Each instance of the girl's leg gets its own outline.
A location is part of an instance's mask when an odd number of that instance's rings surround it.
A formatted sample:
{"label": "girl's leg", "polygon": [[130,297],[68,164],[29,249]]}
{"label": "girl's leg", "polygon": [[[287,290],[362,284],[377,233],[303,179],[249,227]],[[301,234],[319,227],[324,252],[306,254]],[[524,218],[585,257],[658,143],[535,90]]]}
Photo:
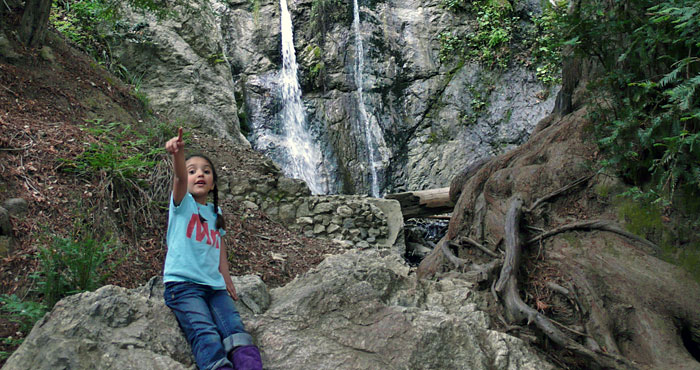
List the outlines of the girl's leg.
{"label": "girl's leg", "polygon": [[208,296],[213,291],[208,287],[192,283],[175,283],[166,285],[164,296],[166,304],[173,311],[191,346],[198,367],[202,370],[218,369],[220,367],[233,365],[227,358],[227,353],[222,344],[222,337],[218,331],[207,301]]}
{"label": "girl's leg", "polygon": [[233,364],[236,370],[262,370],[262,362],[259,350],[252,342],[252,338],[245,330],[239,314],[234,304],[232,299],[224,289],[213,295],[209,301],[211,311],[218,328],[224,338],[224,348],[229,354],[229,358]]}
{"label": "girl's leg", "polygon": [[228,352],[234,348],[244,345],[252,345],[252,338],[245,329],[239,314],[233,302],[233,300],[229,295],[226,290],[217,290],[209,297],[208,304],[217,328],[221,334],[226,352]]}

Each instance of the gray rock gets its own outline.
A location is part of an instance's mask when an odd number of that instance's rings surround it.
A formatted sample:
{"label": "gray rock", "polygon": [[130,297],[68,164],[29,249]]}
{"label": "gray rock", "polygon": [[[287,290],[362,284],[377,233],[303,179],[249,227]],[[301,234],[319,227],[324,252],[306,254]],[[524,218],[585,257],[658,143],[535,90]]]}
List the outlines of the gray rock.
{"label": "gray rock", "polygon": [[10,59],[17,59],[21,56],[13,49],[12,45],[7,37],[4,33],[0,32],[0,56]]}
{"label": "gray rock", "polygon": [[244,201],[242,204],[242,205],[245,209],[258,210],[259,208],[259,207],[256,203],[249,201]]}
{"label": "gray rock", "polygon": [[[142,369],[196,369],[190,349],[173,314],[164,304],[162,277],[154,277],[145,286],[131,290],[113,286],[105,286],[94,292],[83,293],[65,298],[38,322],[23,343],[8,360],[3,369],[54,369],[58,368],[85,369],[96,368],[133,370]],[[252,312],[266,310],[271,300],[266,288],[258,276],[233,277],[240,299],[237,305],[245,324]],[[251,310],[248,305],[257,309]]]}
{"label": "gray rock", "polygon": [[13,240],[11,236],[0,235],[0,256],[5,257],[5,256],[9,256],[13,251],[12,244]]}
{"label": "gray rock", "polygon": [[44,60],[50,62],[54,62],[55,60],[55,56],[51,47],[44,45],[39,51],[39,56]]}
{"label": "gray rock", "polygon": [[7,236],[11,236],[12,234],[12,224],[10,218],[10,212],[6,209],[4,207],[0,207],[0,235]]}
{"label": "gray rock", "polygon": [[271,369],[503,369],[553,369],[551,365],[544,361],[521,340],[489,329],[489,317],[478,307],[486,307],[485,299],[471,289],[471,283],[450,278],[438,282],[423,282],[417,284],[414,277],[409,277],[409,269],[395,254],[383,255],[371,249],[363,252],[352,251],[342,255],[329,257],[315,269],[285,286],[271,291],[273,304],[267,312],[253,318],[254,335],[263,352],[265,367]]}
{"label": "gray rock", "polygon": [[138,33],[114,35],[111,39],[110,51],[133,76],[141,76],[141,90],[148,96],[150,104],[156,111],[164,112],[194,126],[201,127],[241,145],[249,145],[246,139],[241,135],[233,84],[230,77],[231,71],[226,59],[217,13],[209,2],[193,1],[184,6],[171,9],[173,15],[159,20],[153,15],[130,10],[126,4],[122,10],[123,24],[140,28]]}
{"label": "gray rock", "polygon": [[313,219],[310,217],[299,217],[296,222],[299,224],[308,225],[310,225],[314,223]]}
{"label": "gray rock", "polygon": [[313,233],[316,234],[320,234],[325,232],[326,230],[325,226],[321,224],[316,224],[315,226],[314,224]]}
{"label": "gray rock", "polygon": [[329,213],[333,211],[334,207],[332,203],[328,202],[323,202],[316,205],[313,210],[315,214],[325,213]]}
{"label": "gray rock", "polygon": [[293,223],[296,217],[297,211],[293,204],[284,204],[279,207],[279,218],[282,223],[287,224]]}
{"label": "gray rock", "polygon": [[340,226],[334,223],[333,223],[329,225],[328,224],[326,232],[329,234],[333,234],[334,233],[341,228],[340,227]]}
{"label": "gray rock", "polygon": [[4,201],[3,207],[13,216],[17,217],[21,217],[25,216],[28,210],[28,204],[26,200],[22,198],[12,198]]}
{"label": "gray rock", "polygon": [[285,177],[281,177],[278,181],[277,187],[279,191],[281,191],[287,194],[291,194],[292,195],[296,194],[306,187],[306,184],[302,181],[297,179],[293,179]]}
{"label": "gray rock", "polygon": [[336,213],[341,217],[346,218],[344,217],[349,217],[353,215],[353,212],[351,208],[346,205],[341,205],[341,206],[337,208]]}

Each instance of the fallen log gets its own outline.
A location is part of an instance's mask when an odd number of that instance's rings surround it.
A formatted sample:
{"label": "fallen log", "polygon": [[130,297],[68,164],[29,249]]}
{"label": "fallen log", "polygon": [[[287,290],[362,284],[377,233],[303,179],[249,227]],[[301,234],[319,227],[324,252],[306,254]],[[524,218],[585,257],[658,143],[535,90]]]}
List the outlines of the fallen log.
{"label": "fallen log", "polygon": [[387,199],[394,199],[399,201],[404,219],[412,218],[433,216],[451,212],[454,207],[454,202],[451,201],[449,195],[449,188],[434,189],[388,194],[384,197]]}

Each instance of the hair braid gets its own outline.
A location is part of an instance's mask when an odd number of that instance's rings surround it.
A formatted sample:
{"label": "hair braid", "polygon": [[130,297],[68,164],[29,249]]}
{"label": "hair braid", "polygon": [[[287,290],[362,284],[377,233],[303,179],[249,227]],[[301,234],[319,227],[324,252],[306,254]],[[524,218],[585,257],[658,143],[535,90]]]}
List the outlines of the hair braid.
{"label": "hair braid", "polygon": [[225,229],[225,220],[223,215],[219,214],[218,197],[218,187],[219,186],[215,185],[213,191],[212,189],[213,195],[213,199],[214,211],[216,215],[216,219],[215,224],[216,229]]}

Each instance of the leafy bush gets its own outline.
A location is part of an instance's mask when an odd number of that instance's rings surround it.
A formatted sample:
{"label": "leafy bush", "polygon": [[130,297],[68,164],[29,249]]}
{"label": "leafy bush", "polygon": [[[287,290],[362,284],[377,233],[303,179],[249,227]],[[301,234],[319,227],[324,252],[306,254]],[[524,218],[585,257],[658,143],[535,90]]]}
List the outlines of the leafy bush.
{"label": "leafy bush", "polygon": [[700,43],[700,2],[696,0],[638,1],[618,1],[596,0],[582,3],[580,11],[570,15],[566,19],[572,32],[571,41],[577,53],[594,58],[603,69],[605,75],[592,86],[606,99],[600,99],[593,115],[600,146],[608,153],[608,159],[604,164],[618,169],[627,181],[642,188],[641,193],[648,199],[666,204],[671,203],[677,189],[686,188],[696,195],[700,194],[700,88],[700,59],[697,55]]}
{"label": "leafy bush", "polygon": [[[146,227],[151,227],[157,221],[154,212],[159,205],[166,202],[170,178],[167,165],[163,160],[163,143],[171,137],[176,135],[174,124],[151,122],[144,128],[116,122],[105,123],[100,118],[87,122],[83,129],[91,133],[96,140],[86,145],[85,151],[74,158],[65,158],[60,160],[62,169],[92,182],[96,180],[100,184],[93,190],[95,194],[88,200],[94,208],[100,210],[110,210],[111,215],[118,219],[117,226],[134,236]],[[107,219],[90,221],[98,225],[103,225]]]}
{"label": "leafy bush", "polygon": [[25,334],[29,332],[33,326],[35,322],[42,318],[46,311],[46,306],[40,303],[31,301],[24,301],[15,295],[8,295],[4,294],[0,296],[1,310],[8,314],[8,318],[12,322],[18,323],[20,326],[19,330]]}
{"label": "leafy bush", "polygon": [[561,83],[561,72],[562,52],[564,28],[563,18],[565,14],[563,6],[553,6],[548,4],[545,8],[540,16],[533,19],[535,27],[533,36],[534,40],[531,49],[531,54],[536,70],[537,79],[548,85],[555,85]]}
{"label": "leafy bush", "polygon": [[117,122],[104,123],[100,118],[88,122],[89,125],[83,128],[96,136],[97,141],[89,144],[86,150],[74,160],[65,162],[71,164],[65,168],[82,176],[92,176],[100,172],[105,172],[109,177],[133,181],[142,185],[141,174],[145,173],[155,165],[155,155],[163,152],[162,148],[148,150],[142,149],[148,146],[148,140],[146,136],[133,131],[130,125]]}
{"label": "leafy bush", "polygon": [[473,12],[476,18],[476,23],[474,32],[464,35],[458,35],[450,30],[440,33],[439,38],[441,46],[439,57],[442,62],[448,61],[455,57],[462,59],[468,59],[478,61],[487,66],[505,67],[510,61],[511,51],[511,43],[517,24],[518,19],[513,12],[512,7],[508,1],[490,0],[482,0],[469,3],[462,1],[456,1],[444,0],[442,6],[454,12],[468,11]]}
{"label": "leafy bush", "polygon": [[39,248],[39,270],[35,277],[38,281],[39,290],[43,295],[44,301],[49,307],[53,307],[57,301],[68,295],[91,290],[98,288],[109,274],[112,267],[103,265],[113,250],[112,241],[107,239],[97,239],[87,232],[86,235],[78,235],[68,238],[53,236],[50,246]]}
{"label": "leafy bush", "polygon": [[[590,118],[600,147],[606,155],[602,165],[604,169],[617,171],[630,186],[623,196],[656,212],[650,213],[628,212],[626,217],[634,225],[644,226],[646,233],[664,247],[666,260],[682,265],[699,279],[700,239],[697,235],[699,207],[689,207],[700,195],[700,56],[700,1],[696,0],[590,0],[580,3],[579,8],[563,17],[564,28],[570,33],[564,36],[567,44],[571,45],[576,57],[594,61],[600,77],[590,83],[589,88],[593,95]],[[672,211],[680,221],[661,220]],[[652,223],[657,230],[663,224],[664,233],[650,232]]]}

